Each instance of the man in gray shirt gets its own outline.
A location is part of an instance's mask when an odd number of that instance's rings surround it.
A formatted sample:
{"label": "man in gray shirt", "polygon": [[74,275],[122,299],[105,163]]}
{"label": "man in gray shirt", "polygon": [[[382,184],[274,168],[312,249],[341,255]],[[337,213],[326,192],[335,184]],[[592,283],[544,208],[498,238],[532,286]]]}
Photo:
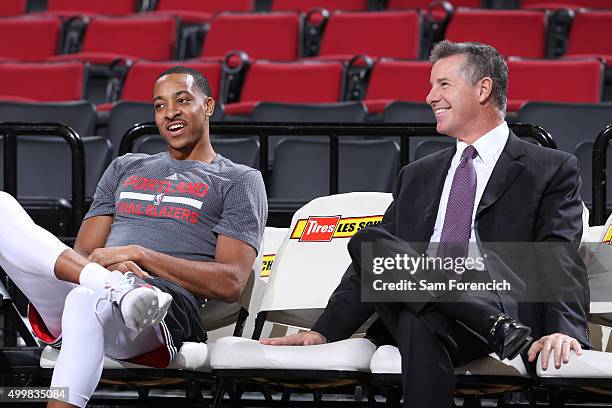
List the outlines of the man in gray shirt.
{"label": "man in gray shirt", "polygon": [[29,317],[36,335],[48,344],[62,347],[52,379],[52,386],[69,387],[69,394],[49,402],[50,407],[85,406],[100,379],[104,354],[113,358],[156,367],[165,367],[169,365],[184,341],[206,341],[206,335],[198,316],[199,298],[233,302],[238,299],[247,281],[261,241],[267,217],[267,201],[262,177],[258,171],[235,163],[215,153],[210,142],[209,121],[215,107],[207,81],[199,72],[183,67],[175,67],[161,74],[155,84],[153,94],[156,124],[168,145],[168,151],[156,155],[130,154],[118,158],[109,166],[97,188],[92,205],[80,229],[73,252],[46,231],[35,225],[15,200],[7,194],[0,194],[0,212],[3,216],[0,234],[0,265],[31,301]]}

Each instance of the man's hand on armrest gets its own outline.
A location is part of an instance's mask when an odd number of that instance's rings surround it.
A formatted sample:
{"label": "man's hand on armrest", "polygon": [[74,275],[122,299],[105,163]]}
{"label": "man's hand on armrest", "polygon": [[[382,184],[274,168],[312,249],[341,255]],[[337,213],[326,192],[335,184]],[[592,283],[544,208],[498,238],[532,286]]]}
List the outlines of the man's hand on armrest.
{"label": "man's hand on armrest", "polygon": [[569,363],[570,357],[570,350],[573,350],[577,356],[582,355],[582,348],[580,344],[576,339],[561,333],[555,333],[550,335],[544,336],[532,344],[528,352],[528,361],[532,362],[537,359],[537,355],[541,352],[541,366],[543,370],[547,370],[549,363],[550,356],[554,355],[554,364],[557,369],[561,368],[561,363],[565,364]]}
{"label": "man's hand on armrest", "polygon": [[327,339],[322,335],[315,331],[310,331],[308,332],[298,333],[286,336],[275,338],[269,338],[260,340],[260,343],[267,345],[289,345],[294,346],[311,345],[315,345],[327,343]]}

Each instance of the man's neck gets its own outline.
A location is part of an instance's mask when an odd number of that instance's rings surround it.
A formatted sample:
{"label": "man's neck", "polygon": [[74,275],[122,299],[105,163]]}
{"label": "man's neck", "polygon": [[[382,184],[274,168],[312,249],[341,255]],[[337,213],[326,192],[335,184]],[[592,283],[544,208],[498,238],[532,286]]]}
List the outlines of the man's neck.
{"label": "man's neck", "polygon": [[504,118],[499,116],[478,123],[474,130],[470,132],[463,136],[457,137],[457,139],[464,142],[469,145],[473,144],[477,140],[491,131],[500,125],[504,122]]}

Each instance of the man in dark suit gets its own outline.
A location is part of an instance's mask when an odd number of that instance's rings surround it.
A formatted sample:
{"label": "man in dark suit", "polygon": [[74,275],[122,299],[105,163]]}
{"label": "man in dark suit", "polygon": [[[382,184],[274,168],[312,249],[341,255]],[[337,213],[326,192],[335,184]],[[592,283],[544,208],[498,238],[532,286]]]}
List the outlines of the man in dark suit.
{"label": "man in dark suit", "polygon": [[[370,338],[379,342],[387,336],[399,347],[402,358],[402,373],[405,407],[451,407],[455,382],[454,367],[495,351],[501,358],[516,356],[530,344],[529,328],[536,341],[529,345],[528,360],[532,362],[542,353],[542,368],[547,369],[551,355],[556,367],[569,361],[571,349],[579,356],[583,346],[590,346],[586,324],[588,301],[586,270],[572,244],[580,241],[582,230],[582,205],[579,193],[581,183],[576,158],[566,153],[533,145],[517,138],[504,122],[508,71],[503,57],[492,47],[475,43],[452,43],[444,41],[435,46],[432,52],[431,90],[426,99],[436,115],[438,132],[457,139],[457,145],[410,164],[402,169],[396,183],[393,202],[386,212],[381,226],[366,229],[354,236],[349,245],[352,262],[322,315],[310,332],[262,341],[266,344],[311,345],[349,338],[375,311],[380,318],[367,330]],[[361,242],[388,242],[393,247],[422,242],[459,245],[476,244],[484,251],[484,243],[497,242],[524,243],[560,243],[544,255],[545,261],[535,265],[532,257],[504,260],[506,268],[528,284],[538,281],[558,287],[563,296],[558,298],[544,298],[539,302],[523,302],[503,296],[484,298],[472,297],[462,302],[361,302]],[[489,262],[486,266],[489,279],[500,269]],[[430,392],[435,382],[436,392]]]}

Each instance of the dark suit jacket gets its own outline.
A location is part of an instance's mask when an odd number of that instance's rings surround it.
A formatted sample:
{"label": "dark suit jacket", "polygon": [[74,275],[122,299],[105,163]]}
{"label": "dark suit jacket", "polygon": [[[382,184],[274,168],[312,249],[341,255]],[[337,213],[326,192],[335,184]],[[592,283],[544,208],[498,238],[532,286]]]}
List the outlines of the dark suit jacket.
{"label": "dark suit jacket", "polygon": [[[582,202],[579,194],[581,182],[576,158],[567,153],[534,145],[521,140],[511,132],[483,194],[476,213],[475,228],[481,242],[556,242],[579,243],[582,232]],[[394,200],[386,212],[381,225],[392,234],[410,243],[429,242],[433,231],[445,178],[457,148],[451,147],[404,166],[397,178],[393,194]],[[586,317],[588,310],[588,289],[586,268],[570,244],[546,261],[553,271],[560,271],[580,286],[564,289],[563,301],[519,303],[517,317],[525,324],[531,327],[534,338],[557,332],[574,337],[584,345],[589,345]],[[327,308],[313,327],[331,342],[350,337],[373,313],[372,305],[360,302],[360,279],[352,263],[330,299]],[[533,278],[535,274],[543,274],[542,269],[533,265],[510,264],[516,275]]]}

